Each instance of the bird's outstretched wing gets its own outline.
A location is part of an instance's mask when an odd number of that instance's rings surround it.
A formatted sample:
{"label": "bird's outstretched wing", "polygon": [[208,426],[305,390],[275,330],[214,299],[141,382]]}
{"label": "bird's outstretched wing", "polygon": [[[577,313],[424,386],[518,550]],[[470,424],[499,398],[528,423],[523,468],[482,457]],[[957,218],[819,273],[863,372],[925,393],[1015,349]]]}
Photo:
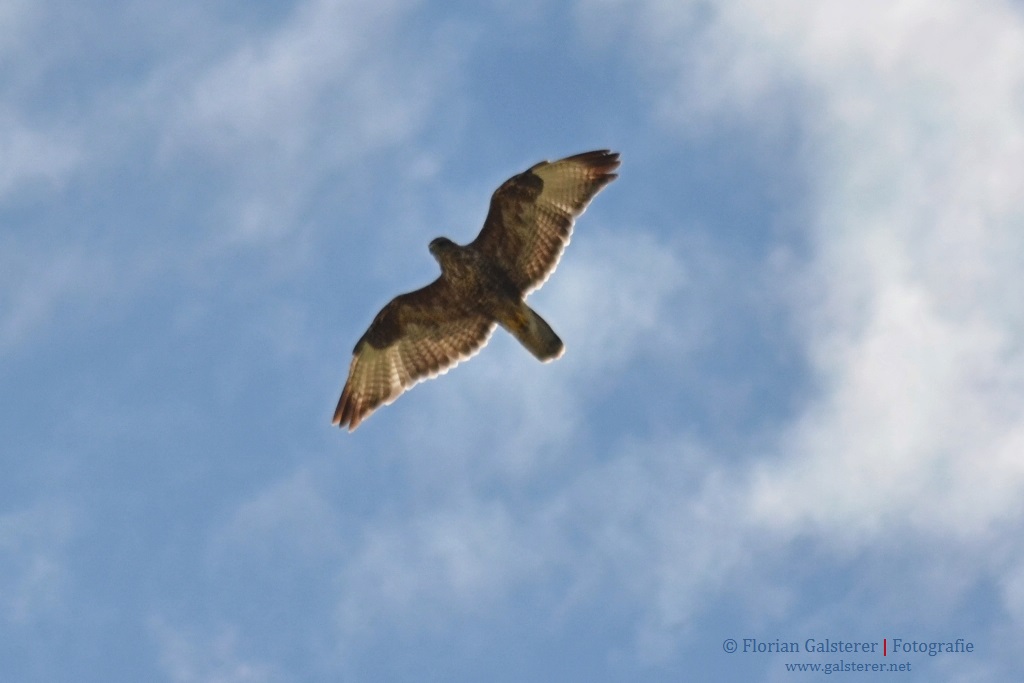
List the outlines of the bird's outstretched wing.
{"label": "bird's outstretched wing", "polygon": [[501,268],[524,295],[539,287],[554,270],[565,247],[569,242],[574,222],[600,190],[618,176],[614,172],[619,166],[619,154],[604,149],[575,155],[553,162],[542,162],[506,181],[493,193],[488,214],[480,234],[470,245]]}
{"label": "bird's outstretched wing", "polygon": [[347,380],[333,417],[333,424],[353,431],[374,409],[392,402],[405,391],[417,383],[443,373],[459,362],[473,355],[486,344],[496,325],[493,321],[469,310],[442,276],[424,288],[396,297],[379,312],[366,332],[355,346]]}

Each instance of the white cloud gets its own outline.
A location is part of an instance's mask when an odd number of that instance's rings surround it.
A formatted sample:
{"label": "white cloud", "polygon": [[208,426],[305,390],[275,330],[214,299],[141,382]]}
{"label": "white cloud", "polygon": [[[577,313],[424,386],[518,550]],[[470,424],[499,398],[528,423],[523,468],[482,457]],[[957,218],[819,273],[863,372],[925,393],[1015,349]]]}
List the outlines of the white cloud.
{"label": "white cloud", "polygon": [[[802,134],[801,153],[813,194],[807,198],[812,251],[790,305],[803,334],[815,389],[795,421],[774,427],[775,447],[759,458],[749,476],[730,477],[723,515],[732,517],[739,533],[766,532],[778,548],[804,534],[841,553],[869,551],[883,541],[916,539],[933,552],[984,554],[972,541],[989,549],[1018,546],[1024,488],[1024,286],[1024,18],[1016,7],[1001,1],[880,2],[647,2],[640,5],[597,0],[583,4],[596,30],[634,37],[637,54],[659,85],[665,127],[697,134],[725,118],[771,133],[780,118],[796,118]],[[672,591],[683,612],[699,587],[673,592],[667,579],[656,596]],[[970,589],[950,572],[938,581],[953,593]],[[1019,604],[1019,580],[1007,579],[1007,602]],[[981,560],[958,569],[982,577],[988,570]]]}
{"label": "white cloud", "polygon": [[[1007,455],[1020,441],[1024,417],[1024,318],[1021,314],[1024,200],[1024,117],[1019,94],[1024,83],[1024,19],[1003,2],[966,3],[951,0],[934,4],[820,2],[812,7],[786,0],[761,4],[735,0],[714,5],[646,3],[634,28],[661,39],[678,72],[679,92],[691,93],[675,110],[736,112],[757,127],[763,109],[782,109],[799,118],[804,135],[804,157],[814,188],[813,258],[804,275],[805,294],[792,302],[808,335],[808,351],[821,391],[785,435],[779,461],[764,466],[755,488],[755,510],[784,519],[807,516],[822,522],[875,528],[891,516],[925,526],[968,533],[1019,510],[1014,501],[1024,489],[1024,470]],[[768,90],[798,84],[799,99],[774,103],[764,98]],[[691,125],[692,117],[679,117],[678,127]]]}
{"label": "white cloud", "polygon": [[29,0],[9,0],[0,5],[0,65],[6,56],[23,46],[26,29],[37,18],[33,10],[36,6]]}
{"label": "white cloud", "polygon": [[162,144],[165,156],[186,150],[200,155],[204,162],[232,169],[234,188],[222,207],[229,237],[250,240],[292,233],[294,220],[313,188],[339,173],[363,180],[354,170],[366,153],[406,141],[416,132],[443,95],[452,96],[446,87],[456,65],[454,54],[439,36],[410,34],[407,27],[417,2],[401,0],[374,3],[351,0],[309,0],[298,5],[287,20],[266,33],[247,37],[208,63],[182,75],[175,69],[159,72],[158,101],[171,101],[167,133]]}
{"label": "white cloud", "polygon": [[0,323],[0,350],[21,346],[41,330],[46,329],[63,313],[84,302],[93,304],[109,290],[112,281],[110,265],[105,258],[88,255],[77,249],[69,249],[57,254],[43,254],[19,247],[13,240],[8,240],[0,257]]}
{"label": "white cloud", "polygon": [[[347,0],[311,0],[298,6],[290,20],[269,34],[246,41],[199,76],[185,101],[185,124],[201,134],[203,143],[238,152],[253,144],[270,146],[275,152],[290,156],[306,152],[314,141],[308,137],[325,131],[310,129],[320,121],[332,126],[333,134],[324,142],[342,150],[362,147],[376,140],[406,136],[416,116],[417,100],[429,94],[425,84],[418,86],[396,73],[388,73],[394,66],[378,41],[397,30],[395,25],[413,4],[399,0],[377,3],[356,2]],[[406,84],[415,92],[402,92]]]}
{"label": "white cloud", "polygon": [[[409,141],[443,97],[451,107],[451,83],[458,71],[458,59],[442,24],[423,32],[414,25],[417,0],[305,0],[296,4],[281,21],[260,25],[254,21],[241,30],[204,6],[183,6],[174,12],[137,8],[131,36],[106,33],[122,19],[90,15],[84,42],[35,40],[48,9],[31,10],[19,2],[4,6],[11,19],[31,28],[28,45],[5,56],[19,77],[18,87],[0,93],[0,200],[30,182],[60,183],[78,169],[86,167],[98,178],[132,155],[153,153],[153,174],[167,173],[172,184],[182,162],[190,172],[208,172],[209,183],[223,184],[222,200],[204,213],[223,239],[259,240],[294,233],[309,196],[329,178],[364,182],[365,173],[357,173],[367,153]],[[102,32],[106,52],[138,64],[138,69],[114,77],[86,66],[73,94],[46,91],[50,72],[92,64],[87,41]],[[45,124],[33,121],[37,111],[28,112],[29,93],[37,100],[45,96]],[[153,44],[136,45],[135,31]]]}
{"label": "white cloud", "polygon": [[970,535],[1005,517],[1021,514],[1016,501],[1024,490],[1024,469],[1012,455],[1024,436],[1024,322],[1014,301],[1024,292],[1022,220],[1024,216],[1024,115],[1016,94],[1024,83],[1024,20],[1004,4],[946,2],[916,13],[886,2],[842,11],[837,3],[819,3],[819,11],[799,21],[797,12],[778,11],[784,25],[770,39],[793,46],[796,63],[804,66],[820,103],[808,125],[817,152],[807,162],[825,167],[818,185],[819,222],[814,231],[820,249],[806,284],[823,293],[806,318],[810,339],[809,353],[822,381],[822,394],[783,442],[785,467],[765,468],[754,497],[762,512],[806,518],[850,530],[879,531],[883,523],[905,524],[935,533]]}
{"label": "white cloud", "polygon": [[0,201],[33,183],[43,183],[49,186],[60,186],[70,173],[78,167],[82,159],[82,152],[73,135],[58,129],[47,129],[29,124],[20,116],[0,106]]}
{"label": "white cloud", "polygon": [[[651,353],[666,342],[665,338],[687,327],[688,317],[677,315],[671,306],[673,299],[689,282],[690,259],[702,258],[700,253],[679,255],[671,244],[662,243],[651,231],[635,226],[617,226],[613,233],[588,224],[578,244],[569,245],[576,253],[566,255],[567,264],[556,273],[557,280],[544,298],[551,301],[552,317],[567,338],[576,342],[564,358],[575,372],[598,372],[605,376],[640,354]],[[674,338],[670,341],[678,358],[694,340]],[[586,215],[582,220],[599,218]]]}
{"label": "white cloud", "polygon": [[59,505],[40,504],[33,507],[0,515],[0,607],[0,617],[16,625],[30,623],[48,616],[62,608],[69,574],[63,557],[64,547],[72,532],[71,517],[68,511]]}
{"label": "white cloud", "polygon": [[463,503],[400,519],[388,519],[365,527],[357,550],[346,565],[341,576],[338,616],[342,642],[348,643],[374,637],[376,629],[384,628],[410,632],[443,629],[464,614],[480,614],[507,598],[510,590],[527,579],[548,559],[540,554],[536,537],[500,503],[468,500]]}
{"label": "white cloud", "polygon": [[[427,507],[422,513],[387,515],[363,526],[357,545],[349,554],[341,576],[338,609],[339,643],[353,650],[388,633],[442,633],[470,619],[486,621],[512,607],[514,597],[542,585],[549,604],[532,628],[556,631],[579,611],[600,602],[605,610],[635,618],[632,643],[623,643],[623,650],[652,665],[671,657],[678,634],[689,632],[692,618],[724,589],[742,585],[753,601],[772,611],[783,599],[763,579],[735,580],[751,563],[751,549],[761,542],[733,513],[740,505],[731,475],[688,439],[626,442],[588,468],[573,467],[544,484],[543,465],[535,465],[535,478],[525,486],[543,488],[518,501],[508,480],[502,498],[482,497],[479,489],[448,477],[452,495],[421,494],[416,497]],[[418,455],[436,461],[447,454],[435,452]]]}
{"label": "white cloud", "polygon": [[277,683],[291,679],[277,671],[273,666],[253,661],[239,653],[240,646],[238,634],[229,627],[223,628],[213,634],[200,635],[171,625],[161,617],[150,620],[149,631],[158,648],[159,667],[168,680],[174,683]]}
{"label": "white cloud", "polygon": [[[685,438],[657,438],[627,442],[612,450],[609,459],[593,470],[582,474],[549,503],[549,519],[557,529],[561,543],[572,551],[571,565],[579,571],[571,594],[574,600],[602,600],[631,612],[636,620],[634,648],[641,661],[656,664],[672,654],[676,636],[689,631],[693,614],[706,607],[710,599],[729,584],[748,559],[750,539],[729,512],[735,508],[735,491],[730,489],[730,475],[693,441]],[[583,542],[571,541],[583,534]]]}
{"label": "white cloud", "polygon": [[241,556],[250,557],[249,563],[260,565],[273,559],[263,555],[271,550],[277,555],[285,551],[293,567],[324,558],[333,559],[340,553],[343,543],[334,508],[327,502],[316,485],[314,473],[301,468],[238,506],[228,521],[216,530],[210,541],[209,556],[212,563],[217,566],[234,562]]}

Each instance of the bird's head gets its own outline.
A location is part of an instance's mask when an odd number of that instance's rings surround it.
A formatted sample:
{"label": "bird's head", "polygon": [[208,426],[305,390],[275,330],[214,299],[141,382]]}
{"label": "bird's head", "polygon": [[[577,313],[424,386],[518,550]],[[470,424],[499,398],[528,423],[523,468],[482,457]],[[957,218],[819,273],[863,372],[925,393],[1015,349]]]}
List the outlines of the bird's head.
{"label": "bird's head", "polygon": [[440,264],[443,254],[450,252],[450,250],[456,246],[451,240],[445,237],[439,237],[432,240],[429,245],[429,251]]}

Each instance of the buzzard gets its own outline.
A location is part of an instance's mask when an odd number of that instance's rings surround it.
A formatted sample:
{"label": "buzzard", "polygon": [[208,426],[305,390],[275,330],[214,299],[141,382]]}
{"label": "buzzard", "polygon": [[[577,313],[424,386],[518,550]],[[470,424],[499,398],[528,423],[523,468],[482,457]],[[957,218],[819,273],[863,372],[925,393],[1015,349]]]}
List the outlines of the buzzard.
{"label": "buzzard", "polygon": [[501,325],[543,363],[561,356],[565,346],[549,325],[525,303],[525,296],[542,285],[555,268],[570,237],[575,220],[603,187],[615,179],[620,155],[605,149],[578,154],[553,162],[543,161],[504,182],[493,194],[483,227],[475,240],[463,247],[442,236],[433,240],[428,248],[441,267],[441,276],[425,287],[396,297],[381,310],[355,346],[348,377],[333,417],[333,424],[353,430],[379,406],[389,404],[414,384],[442,373],[478,352],[487,342],[496,325]]}

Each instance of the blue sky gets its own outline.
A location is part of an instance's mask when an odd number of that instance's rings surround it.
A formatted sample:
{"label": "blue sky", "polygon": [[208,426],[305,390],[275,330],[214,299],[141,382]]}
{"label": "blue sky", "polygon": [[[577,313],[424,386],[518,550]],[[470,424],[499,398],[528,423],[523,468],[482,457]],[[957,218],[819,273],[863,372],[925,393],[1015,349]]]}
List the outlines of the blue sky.
{"label": "blue sky", "polygon": [[[456,2],[317,0],[271,3],[6,0],[0,7],[0,425],[0,666],[7,681],[286,683],[291,681],[796,680],[815,674],[786,672],[786,662],[832,662],[839,657],[726,654],[725,640],[973,641],[971,655],[904,655],[914,668],[902,680],[1007,681],[1024,676],[1024,198],[1024,8],[1006,0],[881,1],[619,0]],[[472,240],[500,181],[536,162],[604,146],[622,152],[621,177],[593,202],[553,278],[529,299],[567,344],[562,359],[542,366],[501,330],[479,356],[376,413],[352,435],[329,427],[354,344],[384,302],[437,276],[426,245],[435,236]]]}

